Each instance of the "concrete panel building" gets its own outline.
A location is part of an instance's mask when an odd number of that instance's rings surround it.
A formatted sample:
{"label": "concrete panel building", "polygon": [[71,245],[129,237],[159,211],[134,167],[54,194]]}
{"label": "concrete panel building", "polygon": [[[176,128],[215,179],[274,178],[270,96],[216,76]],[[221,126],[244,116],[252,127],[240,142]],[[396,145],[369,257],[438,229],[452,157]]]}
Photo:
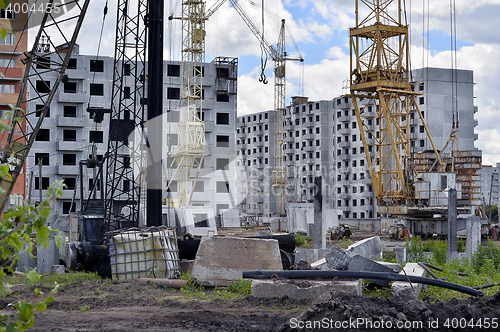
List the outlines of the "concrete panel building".
{"label": "concrete panel building", "polygon": [[[27,190],[31,190],[32,201],[39,201],[40,189],[43,197],[47,188],[56,180],[64,180],[67,187],[62,198],[57,199],[53,207],[49,222],[68,217],[70,211],[81,211],[80,183],[83,178],[84,199],[88,199],[88,191],[96,179],[95,170],[84,168],[83,175],[79,173],[79,162],[90,157],[94,148],[98,159],[102,160],[106,153],[108,144],[109,113],[104,115],[102,123],[94,123],[87,111],[88,107],[110,108],[114,61],[111,57],[80,55],[77,47],[66,72],[68,80],[60,85],[50,109],[27,159],[26,167],[29,175],[26,184]],[[203,93],[203,116],[206,123],[206,156],[194,190],[192,205],[210,207],[218,214],[220,210],[234,208],[237,204],[234,198],[235,188],[234,161],[236,154],[234,143],[236,139],[236,105],[237,59],[220,57],[204,64]],[[164,81],[163,126],[163,135],[162,149],[164,174],[168,173],[177,148],[177,122],[180,121],[181,73],[182,62],[165,62],[163,70],[165,74]],[[35,119],[38,105],[31,101],[27,106],[31,117]],[[124,93],[135,84],[130,76],[124,78]],[[42,160],[42,177],[39,176],[38,160]],[[28,88],[28,94],[38,87],[34,84]],[[173,186],[171,195],[175,197],[175,186]],[[43,77],[49,81],[56,77]],[[146,99],[135,101],[145,103]]]}
{"label": "concrete panel building", "polygon": [[[16,105],[20,91],[25,70],[25,67],[20,60],[24,57],[23,53],[27,51],[27,44],[28,34],[25,26],[28,17],[27,13],[17,12],[2,9],[0,12],[0,29],[5,28],[7,32],[5,38],[0,40],[0,71],[3,75],[0,79],[0,116],[3,116],[5,112],[12,111],[10,105]],[[18,176],[18,180],[15,184],[12,193],[25,196],[25,178],[26,172],[24,167],[23,172]],[[20,201],[11,198],[7,203],[6,209],[8,209]],[[3,146],[8,136],[3,134],[0,143]],[[19,135],[19,133],[14,133],[14,135]]]}
{"label": "concrete panel building", "polygon": [[[338,96],[331,100],[311,101],[304,97],[294,97],[286,112],[285,137],[286,145],[285,151],[288,181],[288,202],[312,202],[314,190],[313,181],[315,176],[322,175],[327,184],[326,197],[327,208],[336,209],[342,218],[363,219],[377,217],[377,205],[352,100],[347,97]],[[456,81],[452,80],[451,70],[435,68],[424,68],[412,71],[415,90],[424,93],[416,99],[423,114],[437,149],[441,150],[449,139],[453,122],[452,101],[452,88],[456,90],[459,122],[458,150],[473,150],[477,136],[473,131],[478,122],[473,118],[477,110],[473,103],[473,78],[472,71],[456,70]],[[240,206],[240,211],[245,214],[259,216],[270,216],[276,213],[274,198],[271,188],[271,178],[274,146],[273,131],[274,123],[273,110],[238,117],[238,135],[237,140],[238,152],[242,158],[237,173],[240,178],[238,190],[247,198]],[[426,136],[424,127],[415,109],[410,116],[410,143],[414,153],[432,149],[430,142]],[[368,120],[367,124],[375,135],[379,134],[376,130],[378,123],[375,117],[372,121]],[[359,98],[358,103],[361,107],[366,105],[368,99]],[[366,111],[375,113],[377,105],[367,107]],[[369,134],[366,139],[374,140]]]}
{"label": "concrete panel building", "polygon": [[[485,205],[493,205],[500,205],[500,163],[497,163],[496,166],[482,165],[481,182],[481,188],[482,198]],[[491,196],[491,201],[489,200]]]}

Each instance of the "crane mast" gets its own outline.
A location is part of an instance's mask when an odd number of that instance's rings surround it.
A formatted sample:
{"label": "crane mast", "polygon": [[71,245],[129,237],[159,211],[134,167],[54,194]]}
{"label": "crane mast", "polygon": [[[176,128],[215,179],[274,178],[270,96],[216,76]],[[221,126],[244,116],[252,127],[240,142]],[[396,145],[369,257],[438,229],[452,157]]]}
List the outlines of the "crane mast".
{"label": "crane mast", "polygon": [[284,130],[285,116],[286,83],[285,66],[286,62],[285,39],[285,21],[283,18],[277,45],[277,52],[279,56],[274,59],[275,64],[274,81],[274,108],[275,120],[274,143],[274,169],[272,173],[272,182],[273,192],[277,200],[278,213],[281,215],[286,215],[287,198],[286,191],[286,183],[287,175],[284,156],[285,142]]}
{"label": "crane mast", "polygon": [[[381,213],[397,213],[397,207],[411,205],[414,194],[413,180],[415,175],[410,147],[410,114],[414,109],[418,113],[435,153],[442,171],[444,170],[441,160],[414,96],[422,94],[413,90],[409,81],[409,53],[408,26],[402,23],[402,11],[401,0],[374,0],[364,1],[356,0],[356,26],[350,29],[350,93],[354,106],[358,125],[372,180],[375,193]],[[360,108],[357,98],[366,98],[370,101]],[[375,133],[374,121],[378,127],[378,133]],[[365,15],[361,17],[361,9]],[[360,9],[360,3],[365,5]]]}
{"label": "crane mast", "polygon": [[[173,182],[177,177],[177,202],[166,202],[170,205],[181,206],[189,206],[192,197],[193,189],[205,155],[205,123],[203,120],[202,93],[203,64],[205,57],[205,21],[216,10],[205,12],[205,1],[193,1],[187,0],[182,3],[182,59],[183,65],[181,71],[182,82],[181,101],[181,120],[178,124],[178,136],[179,140],[178,149],[169,169],[176,169],[168,182],[166,192],[171,186]],[[190,179],[193,168],[196,172],[196,176],[191,184]],[[223,1],[218,4],[217,9]]]}
{"label": "crane mast", "polygon": [[[144,22],[147,11],[147,0],[138,0],[132,7],[129,0],[119,0],[117,6],[117,19],[111,109],[109,134],[106,163],[106,185],[105,218],[109,230],[138,226],[139,218],[139,202],[141,195],[141,178],[134,175],[134,170],[142,169],[142,153],[141,148],[142,138],[135,137],[131,140],[130,134],[143,123],[144,115],[144,103],[139,102],[145,95],[145,70],[146,30]],[[125,89],[127,81],[131,83],[132,88],[125,94]],[[129,211],[120,218],[114,218],[122,215],[122,211],[125,206]]]}

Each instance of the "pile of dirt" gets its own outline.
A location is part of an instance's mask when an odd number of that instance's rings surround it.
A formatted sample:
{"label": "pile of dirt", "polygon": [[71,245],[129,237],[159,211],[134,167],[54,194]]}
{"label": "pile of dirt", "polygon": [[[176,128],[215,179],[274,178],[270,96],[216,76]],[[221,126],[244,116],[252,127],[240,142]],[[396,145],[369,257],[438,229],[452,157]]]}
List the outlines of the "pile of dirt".
{"label": "pile of dirt", "polygon": [[386,299],[375,297],[352,296],[343,292],[334,292],[324,295],[314,301],[307,310],[283,325],[280,331],[295,331],[299,329],[305,331],[322,331],[326,329],[334,331],[463,331],[499,330],[500,325],[500,292],[490,298],[483,298],[479,297],[462,300],[453,299],[446,302],[442,302],[426,298],[406,301],[397,296],[390,296]]}

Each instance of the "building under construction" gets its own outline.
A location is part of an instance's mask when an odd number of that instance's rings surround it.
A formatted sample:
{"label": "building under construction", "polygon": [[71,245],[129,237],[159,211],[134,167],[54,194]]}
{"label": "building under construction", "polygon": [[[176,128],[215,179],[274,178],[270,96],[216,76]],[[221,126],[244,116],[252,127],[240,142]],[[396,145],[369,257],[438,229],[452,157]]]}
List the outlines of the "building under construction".
{"label": "building under construction", "polygon": [[[94,122],[92,116],[88,111],[88,107],[107,108],[111,101],[111,87],[113,71],[113,58],[109,57],[78,54],[77,47],[66,72],[68,79],[60,85],[27,159],[27,176],[26,189],[30,194],[32,201],[38,201],[40,194],[44,196],[48,187],[56,180],[64,180],[66,187],[61,198],[57,199],[53,207],[49,222],[53,223],[59,219],[67,220],[70,212],[78,212],[89,198],[88,194],[95,181],[99,182],[101,177],[96,168],[80,167],[80,162],[88,159],[95,155],[97,159],[102,161],[108,146],[109,113],[104,113],[101,122]],[[220,213],[236,208],[235,193],[235,162],[236,118],[237,58],[218,57],[209,63],[203,63],[203,118],[205,122],[206,155],[194,189],[191,206],[196,207],[205,207],[213,211],[209,216],[214,223],[220,226]],[[163,166],[165,174],[169,174],[169,170],[178,145],[178,122],[180,121],[181,71],[182,62],[165,62],[163,70],[167,74],[164,81],[163,124]],[[42,106],[33,101],[27,104],[29,121],[35,121],[39,115],[36,111]],[[135,83],[130,79],[125,79],[124,93],[129,94]],[[165,198],[176,197],[176,183],[174,182]],[[55,79],[55,72],[48,72],[42,77],[49,82]],[[139,169],[136,173],[139,183],[144,183],[145,174]],[[44,88],[41,84],[34,84],[28,88],[28,93],[34,94],[33,89]],[[96,198],[101,197],[101,188],[98,184]],[[164,209],[165,217],[170,209],[165,204]],[[141,211],[141,218],[144,218],[144,205]],[[141,99],[136,103],[145,103],[147,100]],[[101,178],[106,179],[106,173]],[[141,204],[145,203],[144,196]],[[125,187],[129,184],[121,183]]]}
{"label": "building under construction", "polygon": [[[292,104],[287,106],[286,125],[286,148],[285,152],[288,178],[288,202],[313,202],[313,178],[320,175],[324,178],[328,187],[326,200],[327,208],[337,209],[340,217],[348,219],[365,219],[378,217],[377,201],[375,197],[368,167],[351,98],[339,96],[330,101],[310,101],[306,98],[292,98]],[[465,188],[464,200],[469,198],[469,190],[475,194],[467,203],[476,206],[481,204],[477,200],[481,162],[481,152],[474,149],[474,142],[478,139],[474,129],[478,124],[474,117],[477,111],[474,101],[472,71],[456,70],[457,83],[452,80],[452,73],[451,69],[429,68],[412,70],[413,87],[424,94],[418,97],[418,102],[435,144],[440,151],[445,146],[451,134],[453,123],[452,113],[445,107],[451,98],[452,86],[458,84],[458,102],[460,129],[458,136],[458,151],[465,151],[473,157],[474,174],[468,174],[461,182],[473,175],[474,183]],[[271,135],[274,121],[273,112],[268,111],[238,117],[238,152],[242,159],[238,174],[247,178],[243,192],[248,194],[245,201],[240,204],[240,211],[245,214],[255,216],[276,216],[275,200],[265,170],[273,166],[269,162],[273,157],[273,141]],[[410,145],[418,164],[423,157],[420,153],[432,149],[423,124],[415,111],[409,115]],[[372,142],[379,136],[377,118],[366,121],[374,133],[366,138]],[[366,107],[366,112],[374,114],[378,105]],[[445,153],[447,159],[451,159],[451,145],[449,144]],[[360,98],[359,105],[365,105],[368,100]],[[368,145],[369,153],[374,154],[375,148]],[[465,163],[472,162],[468,158]]]}

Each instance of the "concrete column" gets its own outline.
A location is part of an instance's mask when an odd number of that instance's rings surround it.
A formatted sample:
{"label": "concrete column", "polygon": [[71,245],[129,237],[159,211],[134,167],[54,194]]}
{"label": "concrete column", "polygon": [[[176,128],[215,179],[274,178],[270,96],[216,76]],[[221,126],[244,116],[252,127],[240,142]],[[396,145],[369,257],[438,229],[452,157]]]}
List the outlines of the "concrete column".
{"label": "concrete column", "polygon": [[59,265],[59,251],[55,243],[55,239],[50,239],[49,244],[47,248],[40,246],[37,247],[37,272],[40,273],[49,274],[53,271],[51,269],[53,265]]}
{"label": "concrete column", "polygon": [[396,260],[399,264],[403,265],[406,264],[406,248],[404,247],[398,247],[396,248],[395,249],[396,256]]}
{"label": "concrete column", "polygon": [[323,222],[323,190],[322,177],[320,176],[315,178],[314,182],[316,191],[314,198],[314,226],[313,228],[314,246],[315,249],[326,249],[326,231],[324,225],[327,224]]}
{"label": "concrete column", "polygon": [[481,233],[481,229],[480,218],[477,216],[473,216],[466,219],[466,237],[467,235],[466,244],[466,257],[471,261],[473,254],[477,251],[480,241]]}
{"label": "concrete column", "polygon": [[448,234],[448,242],[447,261],[448,263],[453,259],[458,258],[457,245],[457,193],[455,189],[450,189],[448,193]]}

